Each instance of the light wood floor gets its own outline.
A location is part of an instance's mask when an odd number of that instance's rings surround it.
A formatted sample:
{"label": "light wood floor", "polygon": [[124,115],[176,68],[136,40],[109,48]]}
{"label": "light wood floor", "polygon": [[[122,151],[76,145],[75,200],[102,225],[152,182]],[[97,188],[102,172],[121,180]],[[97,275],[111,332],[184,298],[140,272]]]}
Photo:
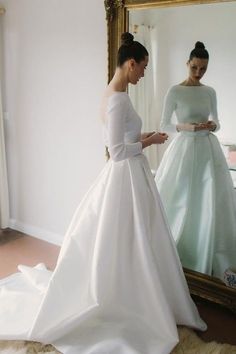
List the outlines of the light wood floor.
{"label": "light wood floor", "polygon": [[0,279],[18,271],[17,266],[18,264],[22,264],[30,266],[33,266],[39,263],[45,263],[48,269],[54,270],[60,249],[60,247],[49,243],[23,234],[13,230],[5,230],[0,232]]}
{"label": "light wood floor", "polygon": [[[17,264],[23,264],[33,266],[39,263],[45,263],[48,268],[54,270],[60,249],[60,247],[54,245],[46,242],[23,234],[13,230],[0,231],[0,279],[9,275],[17,271]],[[221,343],[228,343],[236,346],[236,315],[230,311],[220,306],[202,300],[198,298],[193,298],[196,304],[202,317],[208,325],[208,330],[203,333],[197,333],[204,341],[210,341],[214,340]]]}

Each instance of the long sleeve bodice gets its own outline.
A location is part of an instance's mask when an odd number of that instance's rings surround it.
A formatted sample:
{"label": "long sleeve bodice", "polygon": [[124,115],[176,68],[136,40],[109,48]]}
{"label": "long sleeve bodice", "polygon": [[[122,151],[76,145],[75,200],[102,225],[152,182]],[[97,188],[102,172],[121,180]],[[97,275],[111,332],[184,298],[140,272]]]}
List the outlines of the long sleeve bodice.
{"label": "long sleeve bodice", "polygon": [[191,86],[175,85],[169,89],[165,97],[164,105],[161,122],[161,130],[163,131],[176,132],[176,124],[173,124],[172,119],[173,113],[175,112],[177,119],[178,124],[190,123],[202,123],[206,122],[210,119],[214,121],[217,126],[215,131],[220,128],[217,111],[217,103],[216,94],[214,89],[208,86],[203,85],[201,86]]}
{"label": "long sleeve bodice", "polygon": [[106,118],[104,124],[104,137],[105,143],[108,147],[111,159],[114,161],[120,161],[136,155],[142,153],[141,132],[142,123],[140,118],[134,109],[127,93],[123,92],[115,92],[108,98],[106,112]]}

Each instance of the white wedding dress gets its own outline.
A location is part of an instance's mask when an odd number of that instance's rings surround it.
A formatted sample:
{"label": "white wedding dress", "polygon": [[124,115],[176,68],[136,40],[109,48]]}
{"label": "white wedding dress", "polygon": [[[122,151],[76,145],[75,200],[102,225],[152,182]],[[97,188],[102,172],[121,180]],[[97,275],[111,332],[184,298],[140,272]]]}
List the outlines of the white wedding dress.
{"label": "white wedding dress", "polygon": [[[182,265],[187,268],[223,279],[225,270],[229,268],[236,269],[236,202],[233,184],[225,158],[216,135],[207,130],[195,131],[197,132],[182,131],[178,133],[165,152],[155,178],[173,236],[176,242],[178,252]],[[169,89],[165,99],[161,124],[162,131],[176,132],[176,124],[172,120],[175,113],[178,123],[205,123],[210,119],[214,121],[217,127],[217,131],[220,127],[217,111],[217,102],[215,90],[207,85],[191,86],[175,85]]]}
{"label": "white wedding dress", "polygon": [[32,268],[24,266],[19,267],[20,272],[2,280],[0,286],[0,339],[23,339],[34,340],[52,344],[60,351],[65,354],[169,354],[178,341],[176,324],[185,325],[202,330],[206,329],[190,296],[180,262],[165,217],[155,183],[146,159],[142,153],[142,146],[140,141],[141,121],[132,106],[128,95],[123,92],[116,92],[108,99],[107,110],[107,118],[104,124],[105,139],[110,151],[111,158],[102,171],[78,207],[64,240],[55,271],[51,274],[42,264]]}

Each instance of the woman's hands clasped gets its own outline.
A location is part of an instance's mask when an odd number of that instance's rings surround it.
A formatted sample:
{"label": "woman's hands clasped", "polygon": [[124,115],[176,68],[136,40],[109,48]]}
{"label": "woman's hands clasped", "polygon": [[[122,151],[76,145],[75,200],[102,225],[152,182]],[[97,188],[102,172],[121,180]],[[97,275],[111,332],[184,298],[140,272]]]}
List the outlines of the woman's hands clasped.
{"label": "woman's hands clasped", "polygon": [[162,144],[168,139],[168,135],[165,133],[153,132],[149,132],[147,133],[143,133],[141,136],[142,149],[153,144]]}
{"label": "woman's hands clasped", "polygon": [[161,144],[165,143],[168,138],[168,135],[165,133],[155,132],[157,133],[155,133],[151,136],[152,140],[152,144]]}
{"label": "woman's hands clasped", "polygon": [[202,123],[198,124],[198,129],[201,130],[206,130],[213,131],[215,130],[217,126],[215,122],[213,121],[209,121],[205,123]]}

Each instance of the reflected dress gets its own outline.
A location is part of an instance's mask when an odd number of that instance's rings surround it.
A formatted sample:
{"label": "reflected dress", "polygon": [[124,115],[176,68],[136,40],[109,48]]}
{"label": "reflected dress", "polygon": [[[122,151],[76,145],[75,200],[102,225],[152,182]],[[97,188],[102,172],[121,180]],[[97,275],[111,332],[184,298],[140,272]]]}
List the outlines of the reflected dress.
{"label": "reflected dress", "polygon": [[178,341],[176,323],[204,330],[206,326],[199,316],[198,312],[190,296],[175,246],[174,241],[170,235],[154,180],[146,159],[142,153],[142,145],[140,141],[141,120],[133,108],[128,95],[123,92],[117,92],[108,98],[104,128],[105,141],[109,148],[111,158],[102,171],[79,205],[72,220],[64,240],[55,270],[51,273],[41,265],[32,268],[24,266],[19,267],[20,272],[2,280],[0,285],[0,338],[5,339],[30,339],[52,344],[64,354],[169,354]]}
{"label": "reflected dress", "polygon": [[[184,267],[221,278],[227,267],[236,267],[236,211],[235,194],[232,181],[225,158],[217,138],[213,133],[206,130],[194,132],[182,131],[176,136],[167,149],[159,167],[155,179],[167,216],[172,233],[176,243],[181,262]],[[190,86],[174,85],[168,92],[165,98],[161,127],[163,131],[176,132],[176,124],[172,124],[172,117],[174,112],[179,123],[196,123],[207,122],[209,118],[216,123],[217,131],[220,127],[217,114],[217,107],[216,94],[213,88],[204,85],[200,86]]]}

